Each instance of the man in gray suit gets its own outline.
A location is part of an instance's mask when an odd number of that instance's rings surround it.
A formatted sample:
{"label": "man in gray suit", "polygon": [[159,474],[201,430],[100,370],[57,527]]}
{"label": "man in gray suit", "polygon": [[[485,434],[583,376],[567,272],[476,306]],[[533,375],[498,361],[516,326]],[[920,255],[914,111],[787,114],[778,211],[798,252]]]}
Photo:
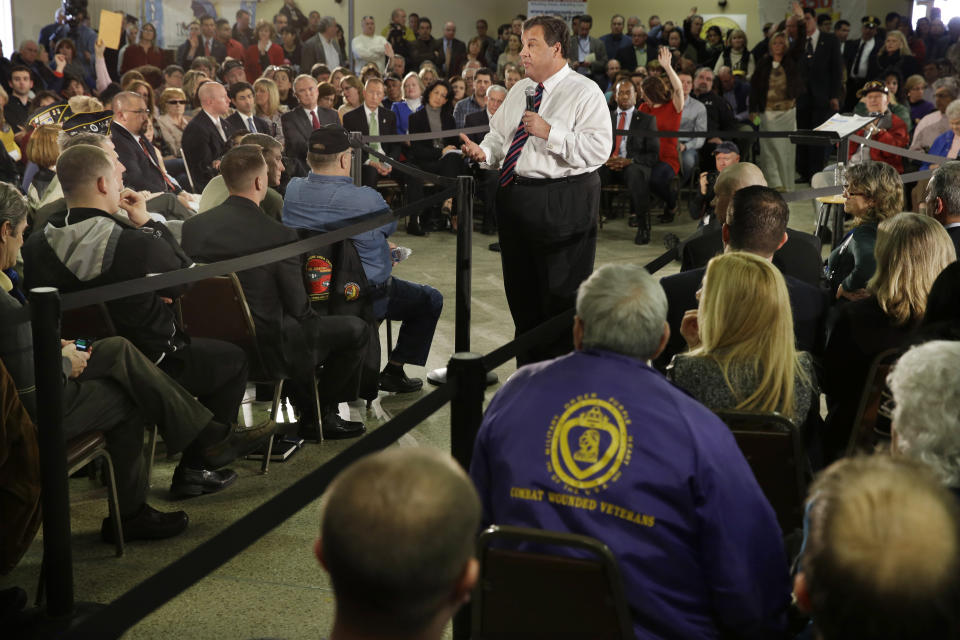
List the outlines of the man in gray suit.
{"label": "man in gray suit", "polygon": [[318,97],[317,82],[309,74],[301,74],[294,80],[294,91],[300,103],[299,107],[282,115],[281,120],[285,143],[284,152],[289,160],[287,166],[289,174],[293,177],[305,177],[309,171],[306,161],[309,136],[314,130],[328,124],[340,124],[337,112],[332,109],[318,106]]}
{"label": "man in gray suit", "polygon": [[605,45],[602,41],[589,35],[592,24],[592,18],[589,14],[579,15],[579,22],[575,33],[571,36],[568,51],[569,51],[571,67],[579,73],[595,80],[600,84],[604,77],[608,58]]}
{"label": "man in gray suit", "polygon": [[341,66],[349,67],[349,61],[337,38],[337,23],[333,17],[325,17],[320,20],[317,33],[304,42],[302,46],[301,63],[300,68],[307,74],[317,62],[325,64],[331,69]]}

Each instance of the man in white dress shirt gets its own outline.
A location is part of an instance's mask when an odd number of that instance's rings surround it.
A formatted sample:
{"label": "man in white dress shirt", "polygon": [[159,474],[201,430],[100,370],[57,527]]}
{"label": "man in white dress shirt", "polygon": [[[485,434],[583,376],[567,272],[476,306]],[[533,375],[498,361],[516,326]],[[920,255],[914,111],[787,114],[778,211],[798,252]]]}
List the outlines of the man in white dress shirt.
{"label": "man in white dress shirt", "polygon": [[362,33],[356,36],[351,43],[352,53],[354,60],[354,70],[359,75],[364,65],[370,63],[376,64],[382,75],[386,67],[387,60],[393,56],[393,49],[384,37],[375,33],[375,22],[373,16],[363,16],[362,21]]}
{"label": "man in white dress shirt", "polygon": [[[497,211],[505,291],[518,336],[573,306],[578,285],[592,273],[595,256],[600,187],[597,170],[608,158],[613,144],[611,119],[603,94],[596,83],[567,67],[569,36],[565,22],[551,16],[537,16],[524,22],[520,57],[526,72],[491,120],[491,130],[479,145],[462,135],[464,153],[475,161],[500,170]],[[572,350],[571,333],[518,354],[519,365],[555,357]],[[531,89],[531,109],[527,108],[526,90]]]}

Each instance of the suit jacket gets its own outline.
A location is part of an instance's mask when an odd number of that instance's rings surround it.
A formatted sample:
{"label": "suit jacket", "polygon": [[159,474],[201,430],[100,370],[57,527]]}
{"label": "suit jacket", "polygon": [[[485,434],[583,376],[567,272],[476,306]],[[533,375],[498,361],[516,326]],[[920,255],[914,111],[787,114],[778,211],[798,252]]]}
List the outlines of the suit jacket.
{"label": "suit jacket", "polygon": [[[189,53],[190,47],[189,39],[181,44],[177,51],[176,60],[178,65],[182,66],[185,70],[189,69],[191,64],[196,57],[205,55],[204,41],[202,36],[200,36],[200,42],[192,57]],[[222,63],[226,56],[226,48],[224,44],[215,38],[214,39],[211,48],[211,57],[216,59],[218,63]]]}
{"label": "suit jacket", "polygon": [[[450,77],[456,75],[460,75],[464,63],[466,59],[466,46],[464,42],[458,39],[454,38],[451,44],[451,51],[450,64],[449,68],[443,69],[445,77]],[[443,49],[443,39],[438,39],[442,59],[445,63],[445,55]]]}
{"label": "suit jacket", "polygon": [[[313,130],[313,126],[304,110],[298,107],[282,115],[281,120],[285,143],[284,154],[288,158],[287,171],[291,177],[305,177],[309,172],[309,168],[306,162],[306,157],[309,137]],[[322,107],[317,107],[318,119],[321,126],[329,124],[339,124],[339,116],[335,110]]]}
{"label": "suit jacket", "polygon": [[159,166],[147,156],[140,144],[130,132],[120,125],[111,126],[110,136],[114,145],[120,161],[126,168],[124,175],[124,182],[126,186],[138,191],[148,191],[154,193],[162,193],[171,191]]}
{"label": "suit jacket", "polygon": [[407,68],[411,70],[419,70],[422,63],[428,60],[434,63],[439,70],[443,66],[444,57],[441,40],[432,39],[428,41],[417,39],[408,44]]}
{"label": "suit jacket", "polygon": [[[879,36],[874,36],[873,41],[874,45],[870,53],[866,78],[871,79],[875,78],[880,70],[878,66],[877,55],[878,51],[883,50],[884,41],[879,38]],[[848,76],[852,77],[853,66],[860,43],[859,39],[844,43],[843,53],[844,61]]]}
{"label": "suit jacket", "polygon": [[[209,181],[218,174],[218,170],[212,167],[213,162],[220,159],[226,150],[226,141],[222,139],[216,127],[210,118],[201,109],[190,121],[184,129],[182,141],[182,148],[186,164],[189,170],[195,193],[200,193]],[[225,119],[220,118],[221,126],[228,140],[232,130],[229,123]]]}
{"label": "suit jacket", "polygon": [[960,227],[952,227],[947,229],[948,234],[953,242],[954,243],[957,255],[960,256]]}
{"label": "suit jacket", "polygon": [[[615,55],[615,59],[620,63],[622,69],[632,72],[637,67],[635,50],[631,38],[626,39],[627,44],[618,49]],[[657,59],[657,47],[649,42],[646,46],[647,58],[647,62],[652,61]]]}
{"label": "suit jacket", "polygon": [[[485,108],[469,114],[465,118],[465,128],[485,125],[489,125],[489,119],[487,109]],[[475,133],[468,136],[475,143],[480,144],[487,133]]]}
{"label": "suit jacket", "polygon": [[[437,148],[434,144],[435,140],[413,141],[407,151],[408,158],[415,164],[419,164],[438,160],[442,155],[442,148]],[[431,132],[426,109],[422,109],[410,115],[408,122],[408,134]],[[452,109],[441,110],[441,124],[442,130],[453,130],[457,129],[452,113]],[[440,140],[442,146],[453,145],[459,147],[459,137],[452,136]]]}
{"label": "suit jacket", "polygon": [[[626,138],[626,155],[632,162],[644,168],[647,176],[659,160],[659,139],[652,137],[633,136]],[[635,109],[629,125],[628,131],[638,131],[642,130],[657,131],[656,121],[655,117]],[[618,124],[617,109],[612,109],[611,114],[612,129],[615,133]],[[617,136],[614,132],[614,146],[611,151],[611,155],[617,154],[616,141]]]}
{"label": "suit jacket", "polygon": [[[827,295],[816,286],[812,286],[788,275],[785,275],[793,316],[797,349],[816,355],[822,353],[825,336],[825,325],[827,312],[829,308]],[[680,332],[680,325],[684,314],[687,310],[696,309],[698,305],[696,294],[700,288],[706,269],[700,268],[661,278],[660,282],[666,294],[668,302],[668,314],[667,321],[670,326],[671,334],[664,352],[656,359],[655,366],[662,370],[668,365],[673,356],[686,350],[686,343]]]}
{"label": "suit jacket", "polygon": [[[230,126],[232,130],[248,129],[246,119],[237,111],[225,119]],[[273,134],[273,127],[271,123],[262,117],[254,115],[253,118],[255,128],[257,132],[272,136]]]}
{"label": "suit jacket", "polygon": [[[590,77],[596,80],[604,77],[608,60],[605,44],[598,38],[589,37],[589,53],[595,54],[595,58],[594,62],[590,64]],[[577,36],[571,36],[569,43],[568,52],[572,65],[575,69],[578,62],[579,45]]]}
{"label": "suit jacket", "polygon": [[[822,273],[821,244],[819,238],[810,234],[788,228],[788,241],[774,254],[773,262],[783,273],[813,286],[819,286]],[[722,232],[719,228],[707,232],[685,244],[681,252],[682,272],[703,267],[713,257],[723,252]]]}
{"label": "suit jacket", "polygon": [[[343,117],[343,126],[348,131],[356,131],[364,135],[369,135],[369,126],[365,108],[361,106],[346,113]],[[397,135],[396,116],[391,110],[378,106],[377,117],[380,135]],[[400,143],[380,143],[384,153],[393,159],[399,158],[401,147]],[[364,151],[362,160],[365,162],[370,155]]]}
{"label": "suit jacket", "polygon": [[[302,43],[302,50],[300,62],[302,73],[309,73],[314,64],[318,63],[329,64],[326,59],[326,55],[321,39],[322,35],[318,33]],[[339,41],[335,40],[333,44],[338,50],[341,66],[350,67],[349,61],[342,47],[340,46]]]}
{"label": "suit jacket", "polygon": [[[821,32],[812,58],[808,58],[805,52],[801,57],[801,68],[805,73],[807,89],[806,96],[810,99],[813,106],[823,107],[832,99],[841,99],[843,89],[843,74],[844,62],[840,50],[840,43],[835,35]],[[797,43],[800,47],[805,47],[805,39],[798,38]]]}
{"label": "suit jacket", "polygon": [[[304,285],[300,256],[237,272],[256,326],[257,340],[268,375],[309,373],[313,360],[309,350],[310,342],[300,323],[313,317]],[[297,241],[297,233],[265,215],[261,208],[247,198],[231,196],[221,204],[185,222],[182,229],[182,248],[196,261],[211,262],[247,255]]]}

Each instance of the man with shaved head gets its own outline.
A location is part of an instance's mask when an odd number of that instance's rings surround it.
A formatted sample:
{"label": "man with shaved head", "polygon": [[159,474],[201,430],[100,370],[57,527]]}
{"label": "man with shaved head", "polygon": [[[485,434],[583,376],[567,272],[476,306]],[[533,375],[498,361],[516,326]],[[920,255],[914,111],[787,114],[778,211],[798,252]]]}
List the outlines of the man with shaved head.
{"label": "man with shaved head", "polygon": [[[704,267],[711,258],[723,251],[723,242],[720,228],[726,221],[728,211],[736,191],[747,186],[758,185],[767,186],[763,173],[755,164],[740,162],[724,169],[718,176],[714,189],[716,196],[715,214],[719,223],[717,227],[704,227],[700,230],[703,234],[682,245],[680,252],[683,271]],[[788,239],[775,255],[774,264],[784,273],[815,286],[819,283],[821,272],[821,242],[816,236],[793,229],[788,229]]]}
{"label": "man with shaved head", "polygon": [[111,129],[111,137],[122,164],[126,167],[125,184],[138,191],[147,191],[153,193],[177,193],[182,190],[167,174],[158,157],[157,150],[146,136],[150,116],[144,99],[138,94],[131,92],[121,92],[114,97],[111,107],[114,113],[114,120]]}
{"label": "man with shaved head", "polygon": [[202,110],[195,115],[185,128],[182,143],[182,150],[192,184],[194,193],[200,193],[207,184],[218,172],[220,159],[223,154],[232,131],[230,124],[225,119],[229,112],[230,104],[226,88],[220,84],[212,81],[203,83],[197,91]]}
{"label": "man with shaved head", "polygon": [[955,496],[940,485],[930,472],[917,462],[877,455],[843,460],[833,465],[811,486],[808,511],[808,532],[794,584],[794,595],[798,608],[812,617],[816,636],[825,640],[882,640],[906,638],[957,638],[960,627],[960,518]]}
{"label": "man with shaved head", "polygon": [[371,639],[403,637],[439,640],[449,619],[468,598],[478,579],[479,567],[474,555],[474,541],[481,522],[481,503],[469,478],[449,455],[429,447],[395,448],[365,457],[342,472],[328,489],[315,551],[318,561],[330,575],[336,599],[336,612],[330,640],[365,637]]}

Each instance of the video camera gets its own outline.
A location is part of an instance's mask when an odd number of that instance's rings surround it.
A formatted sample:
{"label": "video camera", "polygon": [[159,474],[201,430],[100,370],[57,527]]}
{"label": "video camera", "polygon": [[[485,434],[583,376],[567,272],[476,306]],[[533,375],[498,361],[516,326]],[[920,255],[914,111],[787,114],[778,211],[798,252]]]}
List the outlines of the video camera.
{"label": "video camera", "polygon": [[88,14],[88,0],[63,0],[62,5],[64,11],[67,24],[72,28],[76,27]]}

